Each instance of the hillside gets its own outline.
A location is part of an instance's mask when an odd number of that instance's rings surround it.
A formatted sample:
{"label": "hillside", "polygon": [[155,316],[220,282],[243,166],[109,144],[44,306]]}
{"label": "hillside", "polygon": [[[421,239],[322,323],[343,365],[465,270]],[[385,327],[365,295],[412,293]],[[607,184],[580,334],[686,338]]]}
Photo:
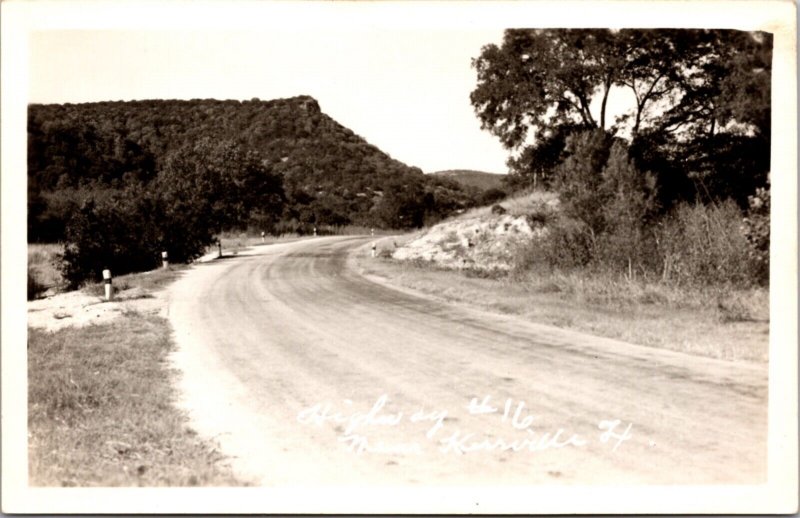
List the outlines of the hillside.
{"label": "hillside", "polygon": [[432,173],[430,174],[436,177],[445,178],[453,180],[464,186],[474,187],[484,191],[491,189],[501,189],[504,187],[503,180],[506,175],[470,170],[446,170]]}
{"label": "hillside", "polygon": [[[270,101],[160,100],[53,105],[30,105],[28,122],[29,236],[35,240],[59,240],[63,231],[63,220],[88,192],[124,188],[133,183],[147,184],[157,175],[169,158],[181,149],[206,139],[212,142],[233,142],[244,150],[257,152],[270,172],[282,177],[285,206],[281,218],[283,230],[312,225],[369,225],[383,227],[412,227],[473,205],[473,195],[453,180],[423,175],[421,170],[396,160],[323,113],[316,100],[307,95]],[[403,199],[386,201],[384,193],[400,194]]]}
{"label": "hillside", "polygon": [[440,268],[486,272],[508,271],[513,265],[517,249],[547,234],[547,229],[542,220],[542,213],[555,213],[558,209],[558,199],[553,193],[537,192],[504,199],[499,205],[502,209],[494,207],[478,207],[439,223],[413,237],[392,252],[392,258],[401,261],[421,261],[433,264]]}

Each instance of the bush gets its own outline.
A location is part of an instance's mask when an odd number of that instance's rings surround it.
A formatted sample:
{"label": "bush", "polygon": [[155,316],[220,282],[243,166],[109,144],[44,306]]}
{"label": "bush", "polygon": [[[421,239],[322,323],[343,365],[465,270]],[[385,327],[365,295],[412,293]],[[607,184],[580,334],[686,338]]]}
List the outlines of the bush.
{"label": "bush", "polygon": [[729,200],[722,203],[707,206],[700,204],[691,205],[684,203],[678,206],[662,224],[657,233],[658,244],[662,268],[662,280],[683,285],[705,285],[720,284],[748,286],[759,282],[759,266],[752,256],[749,245],[742,230],[742,215],[734,201]]}
{"label": "bush", "polygon": [[751,247],[751,256],[758,268],[756,274],[762,284],[766,284],[769,280],[770,236],[770,225],[771,193],[769,188],[758,188],[755,194],[748,198],[749,206],[748,215],[743,222],[743,229],[744,235]]}
{"label": "bush", "polygon": [[67,223],[63,274],[72,289],[89,280],[99,280],[103,269],[111,269],[114,275],[153,269],[161,263],[161,251],[167,251],[172,262],[186,262],[202,255],[206,247],[214,242],[214,235],[231,228],[245,227],[255,212],[262,224],[270,223],[282,209],[284,198],[281,178],[270,171],[256,153],[243,151],[239,146],[229,142],[212,143],[206,139],[182,148],[169,156],[157,179],[146,187],[134,183],[124,190],[93,191]]}
{"label": "bush", "polygon": [[513,268],[518,271],[536,268],[544,268],[548,270],[567,270],[587,266],[593,257],[593,243],[589,229],[581,222],[564,217],[552,221],[544,235],[529,242],[516,250]]}
{"label": "bush", "polygon": [[155,268],[160,263],[163,238],[160,229],[157,205],[149,193],[137,188],[109,198],[91,199],[85,202],[67,224],[67,235],[62,272],[70,288],[77,288],[86,281],[101,280],[102,269],[109,269],[116,275]]}
{"label": "bush", "polygon": [[605,231],[606,221],[603,212],[603,207],[607,197],[606,192],[602,187],[603,179],[602,172],[608,160],[612,141],[602,129],[575,134],[567,138],[566,151],[567,157],[556,170],[555,184],[564,212],[568,217],[580,221],[595,235]]}
{"label": "bush", "polygon": [[529,225],[532,229],[547,227],[552,223],[557,222],[557,213],[550,207],[545,204],[541,204],[532,208],[525,216],[526,219]]}
{"label": "bush", "polygon": [[507,197],[506,191],[496,188],[491,188],[480,194],[479,205],[490,205],[494,204]]}
{"label": "bush", "polygon": [[39,297],[47,288],[37,279],[35,270],[29,266],[27,270],[27,300],[33,300]]}

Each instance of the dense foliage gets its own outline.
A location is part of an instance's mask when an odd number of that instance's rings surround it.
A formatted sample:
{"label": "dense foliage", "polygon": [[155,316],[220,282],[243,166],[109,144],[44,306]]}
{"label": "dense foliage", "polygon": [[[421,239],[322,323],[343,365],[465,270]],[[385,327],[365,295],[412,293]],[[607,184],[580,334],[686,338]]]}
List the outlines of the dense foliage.
{"label": "dense foliage", "polygon": [[427,219],[441,218],[454,208],[464,208],[474,204],[473,195],[451,180],[424,176],[421,171],[393,159],[323,113],[314,98],[303,96],[270,101],[166,100],[30,106],[28,126],[29,140],[29,240],[49,241],[63,239],[66,217],[92,192],[108,189],[120,189],[133,184],[150,184],[176,153],[203,140],[233,142],[244,152],[257,152],[269,174],[280,176],[285,194],[285,210],[274,222],[252,213],[252,219],[235,221],[241,227],[253,222],[269,230],[280,222],[283,230],[307,230],[312,226],[355,224],[367,226],[406,227],[408,223],[378,215],[380,203],[387,186],[398,182],[421,186],[434,200],[424,213]]}
{"label": "dense foliage", "polygon": [[[770,167],[770,119],[772,36],[766,33],[752,33],[729,30],[566,30],[507,29],[502,45],[487,45],[473,62],[479,81],[470,98],[483,127],[493,133],[514,153],[509,161],[511,186],[550,185],[557,167],[566,157],[566,138],[571,134],[598,129],[612,136],[624,136],[630,143],[631,155],[640,171],[649,171],[657,180],[661,210],[667,211],[680,201],[718,202],[732,197],[743,210],[757,187],[764,187]],[[631,109],[610,119],[608,99],[624,93],[634,100]]]}
{"label": "dense foliage", "polygon": [[155,179],[148,184],[131,183],[122,188],[89,191],[68,219],[65,229],[64,276],[70,285],[77,286],[84,281],[98,279],[102,270],[107,268],[118,274],[151,269],[161,263],[161,252],[167,252],[171,261],[184,262],[198,257],[220,230],[243,220],[253,214],[272,219],[279,217],[283,208],[282,185],[278,176],[269,172],[255,152],[245,152],[237,144],[230,142],[212,143],[207,139],[173,152]]}
{"label": "dense foliage", "polygon": [[167,100],[30,106],[28,125],[28,241],[66,241],[65,276],[73,286],[98,275],[103,268],[113,268],[116,273],[146,269],[157,265],[163,249],[177,262],[198,256],[221,230],[252,228],[268,232],[310,232],[312,228],[353,224],[386,228],[414,228],[475,204],[478,193],[446,178],[429,176],[390,157],[321,112],[316,100],[306,96],[270,101]]}
{"label": "dense foliage", "polygon": [[[565,30],[507,29],[502,45],[487,45],[473,62],[479,81],[470,99],[482,124],[510,150],[508,186],[514,190],[545,187],[558,191],[563,211],[551,224],[548,238],[528,252],[525,264],[603,269],[682,283],[747,283],[768,281],[770,133],[772,35],[728,30]],[[625,91],[634,101],[627,112],[609,115],[609,97]]]}

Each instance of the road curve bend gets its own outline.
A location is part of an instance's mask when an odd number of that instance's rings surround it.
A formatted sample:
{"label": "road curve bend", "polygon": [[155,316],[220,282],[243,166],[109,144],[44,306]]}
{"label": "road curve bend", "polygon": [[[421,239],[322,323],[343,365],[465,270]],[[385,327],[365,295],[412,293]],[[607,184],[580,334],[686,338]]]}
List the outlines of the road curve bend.
{"label": "road curve bend", "polygon": [[369,237],[327,237],[259,247],[239,256],[195,266],[169,288],[169,315],[178,349],[172,357],[180,374],[181,402],[197,431],[218,441],[239,475],[264,487],[309,484],[473,485],[514,484],[682,484],[757,483],[765,480],[767,453],[767,365],[727,362],[632,345],[443,303],[371,281],[350,268],[347,257]]}

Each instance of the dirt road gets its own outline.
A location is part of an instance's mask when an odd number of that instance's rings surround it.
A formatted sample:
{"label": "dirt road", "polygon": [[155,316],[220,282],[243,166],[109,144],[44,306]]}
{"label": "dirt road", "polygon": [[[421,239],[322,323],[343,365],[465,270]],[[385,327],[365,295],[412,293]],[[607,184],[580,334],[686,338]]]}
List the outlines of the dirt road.
{"label": "dirt road", "polygon": [[169,313],[179,350],[173,357],[182,374],[181,389],[195,429],[219,440],[224,453],[234,456],[234,469],[258,485],[339,484],[428,484],[647,483],[652,484],[758,483],[766,477],[767,365],[726,362],[657,350],[538,325],[516,319],[443,304],[362,278],[348,263],[348,254],[369,238],[331,237],[260,247],[245,255],[195,267],[171,287]]}

